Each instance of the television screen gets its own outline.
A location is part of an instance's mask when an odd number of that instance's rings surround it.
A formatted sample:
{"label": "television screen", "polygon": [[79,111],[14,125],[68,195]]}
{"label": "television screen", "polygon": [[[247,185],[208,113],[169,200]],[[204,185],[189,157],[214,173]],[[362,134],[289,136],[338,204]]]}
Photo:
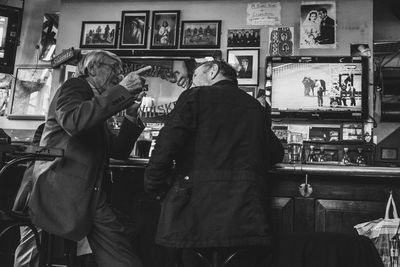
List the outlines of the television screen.
{"label": "television screen", "polygon": [[19,45],[19,35],[21,23],[22,13],[22,9],[6,6],[0,6],[0,73],[4,73],[13,74],[14,70],[15,59],[16,53],[17,45]]}
{"label": "television screen", "polygon": [[305,118],[355,119],[360,118],[366,115],[368,92],[367,75],[367,59],[346,57],[267,57],[267,86],[270,90],[272,115],[282,117]]}
{"label": "television screen", "polygon": [[5,47],[6,41],[6,37],[8,22],[8,18],[4,16],[0,16],[0,58],[4,58]]}

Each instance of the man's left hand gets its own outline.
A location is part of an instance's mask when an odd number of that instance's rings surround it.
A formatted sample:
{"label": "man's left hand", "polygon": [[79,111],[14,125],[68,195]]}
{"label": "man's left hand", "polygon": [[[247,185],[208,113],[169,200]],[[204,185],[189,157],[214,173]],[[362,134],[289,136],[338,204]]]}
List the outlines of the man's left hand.
{"label": "man's left hand", "polygon": [[130,106],[126,109],[126,113],[128,116],[135,117],[135,119],[138,115],[138,111],[140,107],[142,99],[146,94],[146,92],[140,92],[135,98],[135,103]]}

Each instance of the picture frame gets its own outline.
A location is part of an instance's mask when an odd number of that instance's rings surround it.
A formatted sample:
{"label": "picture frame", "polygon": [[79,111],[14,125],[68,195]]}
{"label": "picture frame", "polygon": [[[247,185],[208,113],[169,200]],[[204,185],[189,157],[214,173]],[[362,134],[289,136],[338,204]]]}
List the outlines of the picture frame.
{"label": "picture frame", "polygon": [[150,11],[146,10],[142,10],[140,11],[122,11],[121,18],[121,35],[119,48],[147,48],[147,38],[149,25],[149,21]]}
{"label": "picture frame", "polygon": [[151,36],[150,49],[176,49],[178,46],[179,33],[180,19],[180,10],[167,10],[165,11],[152,11],[152,21]]}
{"label": "picture frame", "polygon": [[228,38],[227,39],[227,47],[260,47],[260,29],[250,28],[248,29],[228,29],[227,34]]}
{"label": "picture frame", "polygon": [[221,20],[189,20],[181,22],[181,29],[180,48],[220,48],[221,26]]}
{"label": "picture frame", "polygon": [[259,68],[259,59],[260,49],[227,49],[227,62],[234,67],[237,71],[237,78],[239,86],[244,85],[251,85],[258,86]]}
{"label": "picture frame", "polygon": [[52,75],[52,67],[21,67],[16,69],[16,78],[11,96],[9,111],[7,117],[9,119],[38,120],[44,120],[50,104],[50,94]]}
{"label": "picture frame", "polygon": [[119,31],[119,21],[83,21],[82,23],[80,43],[80,48],[117,48],[117,43]]}
{"label": "picture frame", "polygon": [[62,78],[62,82],[64,82],[69,79],[73,77],[74,77],[77,67],[77,66],[66,64],[64,68],[64,76]]}

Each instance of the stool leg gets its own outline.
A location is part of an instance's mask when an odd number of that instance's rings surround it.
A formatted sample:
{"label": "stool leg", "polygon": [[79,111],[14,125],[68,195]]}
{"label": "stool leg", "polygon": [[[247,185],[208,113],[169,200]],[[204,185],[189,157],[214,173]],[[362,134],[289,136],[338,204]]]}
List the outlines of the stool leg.
{"label": "stool leg", "polygon": [[213,250],[212,253],[212,267],[219,267],[219,263],[218,258],[219,258],[219,254],[217,250]]}

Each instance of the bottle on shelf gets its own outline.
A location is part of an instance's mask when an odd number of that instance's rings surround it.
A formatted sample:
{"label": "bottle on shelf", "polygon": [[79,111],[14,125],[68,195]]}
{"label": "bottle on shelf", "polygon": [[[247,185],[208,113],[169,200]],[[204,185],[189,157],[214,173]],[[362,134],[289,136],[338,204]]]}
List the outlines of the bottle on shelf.
{"label": "bottle on shelf", "polygon": [[349,155],[348,151],[348,147],[346,147],[343,149],[343,153],[342,164],[347,165],[351,164],[350,156]]}
{"label": "bottle on shelf", "polygon": [[366,166],[366,160],[362,152],[363,152],[362,148],[358,148],[357,151],[358,149],[358,155],[356,159],[356,164],[360,166]]}
{"label": "bottle on shelf", "polygon": [[321,162],[326,162],[327,160],[326,154],[325,152],[325,148],[321,146],[320,148],[320,152],[318,156],[318,161]]}
{"label": "bottle on shelf", "polygon": [[309,154],[307,160],[307,162],[317,162],[317,154],[315,153],[314,146],[312,145],[310,145],[310,149]]}

